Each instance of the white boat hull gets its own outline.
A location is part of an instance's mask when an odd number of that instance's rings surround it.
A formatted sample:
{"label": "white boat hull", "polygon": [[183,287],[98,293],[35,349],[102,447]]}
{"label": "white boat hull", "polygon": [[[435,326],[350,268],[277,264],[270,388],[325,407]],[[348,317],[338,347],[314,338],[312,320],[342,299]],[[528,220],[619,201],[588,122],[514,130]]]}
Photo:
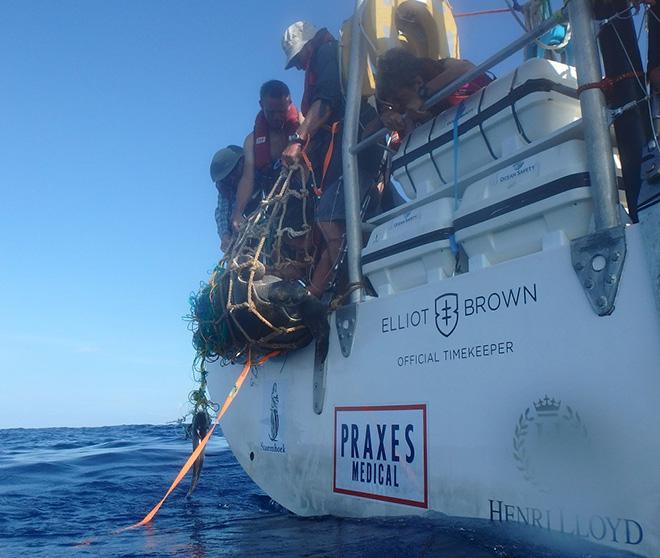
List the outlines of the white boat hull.
{"label": "white boat hull", "polygon": [[[564,532],[616,548],[660,556],[660,323],[654,309],[650,280],[637,227],[627,227],[628,251],[614,314],[599,318],[592,310],[571,266],[570,249],[566,246],[360,304],[351,357],[342,357],[333,321],[322,414],[313,410],[313,347],[276,358],[252,372],[220,425],[235,455],[249,476],[277,502],[299,515],[377,516],[418,514],[431,510],[451,515],[529,524],[531,528]],[[241,367],[210,365],[209,383],[212,399],[223,402]]]}

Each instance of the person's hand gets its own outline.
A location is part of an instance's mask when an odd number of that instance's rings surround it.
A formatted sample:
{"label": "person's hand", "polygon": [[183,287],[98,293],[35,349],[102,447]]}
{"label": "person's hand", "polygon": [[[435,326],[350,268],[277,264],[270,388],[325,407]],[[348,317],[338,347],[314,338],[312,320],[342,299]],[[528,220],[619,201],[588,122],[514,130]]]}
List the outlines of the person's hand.
{"label": "person's hand", "polygon": [[302,158],[302,147],[299,143],[295,142],[289,144],[285,149],[282,154],[282,162],[286,167],[293,166],[299,164]]}
{"label": "person's hand", "polygon": [[236,207],[232,213],[230,218],[230,222],[233,230],[236,232],[239,230],[243,219],[242,211],[238,211]]}
{"label": "person's hand", "polygon": [[431,119],[432,115],[429,111],[420,108],[418,109],[409,109],[406,113],[405,117],[405,121],[419,124]]}
{"label": "person's hand", "polygon": [[227,234],[222,237],[221,242],[221,251],[224,253],[228,250],[231,244],[233,238],[231,234]]}
{"label": "person's hand", "polygon": [[401,135],[405,135],[406,130],[407,126],[403,115],[398,112],[392,110],[384,111],[381,117],[381,121],[385,127],[392,131],[397,132]]}

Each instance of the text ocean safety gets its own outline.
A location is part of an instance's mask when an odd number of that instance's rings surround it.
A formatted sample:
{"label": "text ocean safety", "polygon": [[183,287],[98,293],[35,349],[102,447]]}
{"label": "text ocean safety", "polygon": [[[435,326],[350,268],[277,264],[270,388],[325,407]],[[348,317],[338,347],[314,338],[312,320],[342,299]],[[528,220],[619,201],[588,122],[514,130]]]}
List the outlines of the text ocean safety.
{"label": "text ocean safety", "polygon": [[335,408],[335,475],[334,491],[342,493],[422,507],[427,507],[426,466],[426,405],[395,405],[390,406],[339,407]]}

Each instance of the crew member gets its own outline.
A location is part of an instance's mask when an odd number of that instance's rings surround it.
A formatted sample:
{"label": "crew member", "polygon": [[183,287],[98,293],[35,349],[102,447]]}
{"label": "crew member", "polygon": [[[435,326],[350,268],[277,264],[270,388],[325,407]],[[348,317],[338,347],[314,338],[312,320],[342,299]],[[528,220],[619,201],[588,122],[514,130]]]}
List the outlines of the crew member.
{"label": "crew member", "polygon": [[[298,21],[289,26],[283,36],[282,44],[286,57],[286,70],[293,67],[305,71],[304,90],[301,107],[305,119],[291,139],[283,154],[283,160],[286,165],[299,164],[303,161],[303,147],[306,159],[310,161],[315,181],[315,190],[318,197],[315,214],[316,224],[324,241],[317,259],[309,289],[313,295],[320,297],[327,288],[331,278],[333,268],[339,259],[345,227],[344,193],[341,179],[342,171],[341,147],[342,143],[342,125],[345,109],[340,80],[338,42],[325,28],[318,30],[310,22]],[[360,162],[361,173],[366,177],[372,177],[376,174],[382,151],[377,147],[369,153],[364,153]],[[368,117],[363,109],[361,116],[363,121]],[[377,123],[377,116],[374,110],[373,115]]]}
{"label": "crew member", "polygon": [[378,58],[376,79],[377,83],[376,95],[382,122],[385,126],[403,136],[410,132],[416,126],[430,119],[451,106],[456,105],[492,81],[487,75],[483,74],[463,86],[444,101],[425,110],[424,103],[437,92],[462,75],[472,70],[475,66],[469,61],[449,58],[438,60],[417,57],[403,48],[393,48]]}
{"label": "crew member", "polygon": [[211,162],[210,171],[211,177],[216,186],[218,193],[218,201],[215,213],[218,234],[221,240],[221,249],[224,253],[231,245],[232,235],[231,216],[235,205],[238,183],[243,171],[243,149],[236,145],[230,145],[215,153]]}
{"label": "crew member", "polygon": [[251,213],[245,209],[250,205],[257,205],[250,200],[257,200],[269,192],[280,174],[281,156],[289,141],[289,137],[295,133],[302,121],[302,116],[292,102],[289,89],[285,83],[272,79],[261,86],[259,104],[261,108],[256,117],[253,131],[246,138],[244,144],[245,161],[236,196],[236,202],[231,217],[231,221],[234,231],[238,230],[244,214]]}

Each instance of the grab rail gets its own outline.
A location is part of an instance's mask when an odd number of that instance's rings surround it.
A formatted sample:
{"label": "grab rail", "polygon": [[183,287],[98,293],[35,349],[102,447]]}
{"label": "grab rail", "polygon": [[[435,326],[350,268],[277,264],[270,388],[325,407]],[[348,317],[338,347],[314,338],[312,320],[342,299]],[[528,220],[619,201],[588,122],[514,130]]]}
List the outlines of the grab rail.
{"label": "grab rail", "polygon": [[[345,213],[348,278],[351,285],[362,285],[361,253],[362,247],[362,235],[360,211],[360,194],[357,157],[357,153],[375,143],[387,133],[385,127],[357,144],[360,105],[362,97],[362,70],[366,63],[364,30],[361,24],[361,18],[366,0],[356,0],[351,32],[351,45],[345,104],[344,133],[342,143],[342,155]],[[566,14],[563,9],[554,14],[535,29],[527,33],[491,57],[471,71],[452,82],[432,96],[425,104],[425,109],[443,100],[470,80],[491,68],[565,20]],[[351,294],[351,302],[358,303],[363,299],[362,289],[356,289]]]}
{"label": "grab rail", "polygon": [[[513,54],[520,50],[551,29],[566,20],[566,14],[564,10],[559,10],[535,29],[525,34],[509,45],[498,52],[470,71],[456,79],[429,98],[424,104],[424,108],[427,109],[444,100],[468,82],[489,70]],[[378,141],[386,135],[387,129],[383,128],[350,148],[351,154],[356,154]]]}
{"label": "grab rail", "polygon": [[[616,183],[610,138],[603,94],[600,89],[589,87],[600,80],[601,75],[596,41],[593,31],[593,16],[589,0],[569,0],[567,4],[573,29],[581,109],[594,206],[594,214],[597,231],[605,231],[619,224]],[[361,92],[362,75],[359,71],[364,64],[364,38],[360,23],[362,9],[366,0],[356,0],[356,9],[353,16],[352,44],[346,100],[346,121],[342,147],[345,195],[347,245],[347,260],[349,272],[349,281],[354,284],[361,284],[361,260],[362,238],[359,209],[359,187],[357,167],[357,153],[380,140],[388,131],[383,129],[356,144]],[[428,108],[445,99],[463,85],[494,66],[568,18],[566,5],[535,29],[525,34],[472,70],[447,85],[426,101],[423,108]],[[356,290],[352,297],[352,302],[360,302],[362,294]]]}
{"label": "grab rail", "polygon": [[[362,10],[366,0],[356,0],[356,6],[352,21],[351,34],[351,44],[345,104],[345,113],[342,146],[342,155],[346,235],[348,277],[350,285],[362,285],[362,273],[360,257],[362,246],[362,236],[360,210],[360,195],[358,165],[357,156],[351,153],[351,147],[358,138],[363,72],[366,65],[366,57],[365,40],[361,25]],[[361,301],[363,297],[362,289],[356,289],[351,292],[351,302],[357,303]]]}

